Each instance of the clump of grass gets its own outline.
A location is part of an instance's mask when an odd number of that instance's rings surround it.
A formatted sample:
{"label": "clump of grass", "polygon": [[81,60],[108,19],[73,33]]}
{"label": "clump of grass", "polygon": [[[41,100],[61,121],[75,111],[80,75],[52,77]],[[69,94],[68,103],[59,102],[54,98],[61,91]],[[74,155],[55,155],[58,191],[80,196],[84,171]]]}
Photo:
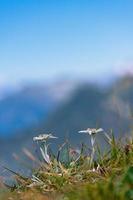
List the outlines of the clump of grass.
{"label": "clump of grass", "polygon": [[[31,177],[24,177],[17,173],[10,170],[9,171],[15,174],[16,181],[16,185],[10,186],[12,191],[20,194],[25,193],[31,193],[48,194],[50,193],[52,198],[52,194],[59,193],[58,199],[70,200],[103,199],[116,199],[120,200],[129,199],[129,200],[133,199],[133,156],[133,141],[131,140],[124,144],[115,140],[114,135],[110,136],[101,129],[88,129],[79,132],[82,133],[87,133],[91,138],[92,151],[91,154],[86,153],[86,146],[82,144],[81,149],[76,149],[71,147],[67,141],[60,146],[55,156],[49,153],[49,145],[48,140],[57,138],[51,134],[44,134],[33,138],[34,141],[38,143],[43,160],[44,161],[39,163],[39,167],[34,170]],[[101,152],[99,145],[96,145],[96,134],[99,132],[103,132],[109,147],[106,153]],[[28,156],[35,160],[31,153],[25,150]]]}

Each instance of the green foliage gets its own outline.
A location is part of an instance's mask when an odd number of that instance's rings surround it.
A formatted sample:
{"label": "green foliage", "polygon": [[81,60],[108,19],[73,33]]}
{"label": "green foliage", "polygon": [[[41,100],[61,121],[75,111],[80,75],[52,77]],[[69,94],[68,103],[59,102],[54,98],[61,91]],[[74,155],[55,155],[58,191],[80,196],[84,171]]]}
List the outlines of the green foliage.
{"label": "green foliage", "polygon": [[[45,193],[50,193],[51,195],[50,199],[56,192],[56,198],[54,195],[54,199],[65,200],[106,200],[104,199],[113,200],[133,200],[133,145],[132,141],[128,141],[128,143],[124,144],[115,140],[114,136],[112,136],[109,144],[109,148],[106,153],[102,153],[100,146],[97,144],[95,147],[95,158],[91,167],[90,164],[90,154],[88,154],[86,148],[83,144],[80,150],[78,151],[70,146],[68,142],[63,144],[59,149],[57,153],[57,157],[50,155],[50,163],[41,162],[39,168],[35,169],[33,173],[31,178],[26,178],[14,172],[16,179],[17,183],[15,187],[13,185],[11,195],[20,192],[20,196],[24,193],[28,193],[29,191],[34,193],[38,192],[40,195]],[[11,170],[8,171],[12,172]]]}

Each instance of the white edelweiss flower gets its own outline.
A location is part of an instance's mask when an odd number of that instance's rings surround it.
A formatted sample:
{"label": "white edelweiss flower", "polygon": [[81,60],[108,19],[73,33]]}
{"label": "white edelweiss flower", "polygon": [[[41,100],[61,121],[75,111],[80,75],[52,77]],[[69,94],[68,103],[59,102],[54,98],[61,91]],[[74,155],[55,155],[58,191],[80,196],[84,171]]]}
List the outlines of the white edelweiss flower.
{"label": "white edelweiss flower", "polygon": [[103,129],[101,128],[97,129],[93,128],[87,128],[86,130],[82,130],[78,132],[81,133],[86,133],[90,135],[91,142],[92,148],[92,150],[90,162],[90,166],[91,166],[94,159],[95,149],[95,145],[94,147],[95,143],[95,135],[100,132],[103,132]]}
{"label": "white edelweiss flower", "polygon": [[48,144],[47,146],[46,142],[49,138],[50,139],[58,138],[56,137],[51,134],[41,134],[41,135],[34,137],[33,136],[33,141],[35,141],[40,142],[38,141],[42,142],[40,147],[40,151],[42,155],[43,158],[47,164],[50,164],[51,163],[49,154],[48,153]]}
{"label": "white edelweiss flower", "polygon": [[94,135],[98,133],[99,132],[103,132],[103,129],[101,128],[97,129],[93,128],[87,128],[86,130],[82,130],[78,132],[81,133],[88,133],[90,135]]}
{"label": "white edelweiss flower", "polygon": [[41,134],[35,137],[33,137],[33,141],[45,141],[49,139],[54,139],[58,137],[56,137],[51,134]]}

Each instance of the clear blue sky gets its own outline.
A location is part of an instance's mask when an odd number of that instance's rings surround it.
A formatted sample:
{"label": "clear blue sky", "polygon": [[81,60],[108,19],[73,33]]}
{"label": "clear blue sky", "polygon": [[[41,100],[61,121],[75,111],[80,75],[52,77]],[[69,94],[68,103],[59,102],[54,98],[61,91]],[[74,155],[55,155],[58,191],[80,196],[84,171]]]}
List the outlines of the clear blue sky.
{"label": "clear blue sky", "polygon": [[91,78],[103,77],[112,74],[117,64],[130,60],[132,63],[133,55],[133,0],[0,0],[0,78],[0,82],[8,80],[10,82],[20,82],[26,80],[35,80],[51,78],[56,75],[66,75],[85,76]]}

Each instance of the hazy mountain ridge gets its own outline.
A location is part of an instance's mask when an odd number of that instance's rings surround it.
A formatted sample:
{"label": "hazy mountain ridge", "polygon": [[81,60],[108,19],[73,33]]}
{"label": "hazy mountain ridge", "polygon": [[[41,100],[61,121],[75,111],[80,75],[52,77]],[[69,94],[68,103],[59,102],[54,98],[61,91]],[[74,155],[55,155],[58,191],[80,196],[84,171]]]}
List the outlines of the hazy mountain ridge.
{"label": "hazy mountain ridge", "polygon": [[[88,127],[103,127],[107,131],[113,128],[114,133],[121,134],[126,134],[129,130],[132,122],[131,115],[132,104],[133,100],[133,96],[132,95],[128,101],[123,98],[121,98],[119,92],[114,93],[113,89],[106,90],[102,90],[99,88],[93,86],[89,86],[85,85],[78,90],[77,91],[71,101],[64,105],[47,120],[45,124],[45,131],[51,130],[49,131],[56,133],[59,137],[64,137],[64,135],[62,136],[62,133],[68,133],[74,142],[76,136],[76,140],[80,140],[80,136],[72,134],[77,132]],[[124,92],[128,92],[123,90],[123,95],[124,97]]]}
{"label": "hazy mountain ridge", "polygon": [[4,136],[4,134],[12,135],[12,134],[24,129],[31,127],[33,124],[36,125],[42,120],[43,120],[47,117],[48,113],[52,112],[63,99],[69,92],[72,89],[67,84],[65,81],[64,84],[58,84],[60,83],[55,84],[43,85],[44,84],[27,86],[16,92],[8,96],[0,101],[0,134]]}
{"label": "hazy mountain ridge", "polygon": [[[60,138],[56,142],[58,145],[68,135],[71,139],[72,143],[76,144],[81,141],[86,140],[86,137],[79,134],[77,132],[88,127],[101,127],[108,131],[112,128],[116,136],[124,135],[129,133],[132,122],[133,95],[133,77],[125,77],[120,80],[116,81],[111,87],[105,88],[98,86],[90,84],[83,84],[71,93],[71,99],[70,97],[65,101],[64,101],[50,113],[46,119],[44,115],[43,118],[36,126],[35,124],[30,128],[21,131],[17,138],[13,138],[10,140],[5,140],[1,141],[1,145],[0,149],[1,155],[6,161],[11,152],[20,152],[21,147],[26,146],[32,150],[32,137],[41,133],[47,132],[51,132]],[[7,150],[10,149],[10,152]],[[40,103],[40,107],[42,106]],[[4,153],[7,152],[7,154]]]}

